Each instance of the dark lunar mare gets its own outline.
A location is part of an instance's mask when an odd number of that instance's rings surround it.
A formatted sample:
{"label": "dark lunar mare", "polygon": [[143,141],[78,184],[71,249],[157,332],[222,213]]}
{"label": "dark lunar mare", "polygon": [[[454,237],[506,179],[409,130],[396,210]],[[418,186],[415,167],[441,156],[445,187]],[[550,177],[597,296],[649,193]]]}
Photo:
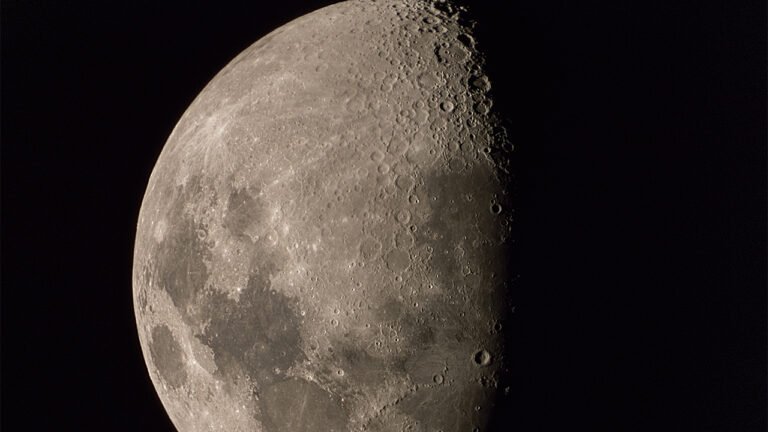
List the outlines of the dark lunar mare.
{"label": "dark lunar mare", "polygon": [[165,218],[170,221],[163,241],[158,246],[153,255],[156,259],[153,273],[158,278],[157,282],[167,293],[187,324],[194,323],[190,308],[194,304],[196,298],[204,289],[209,276],[206,261],[211,259],[210,243],[206,241],[207,228],[200,224],[195,223],[194,219],[185,212],[185,204],[197,200],[202,190],[201,177],[194,177],[189,179],[185,185],[169,189],[166,195],[171,205]]}
{"label": "dark lunar mare", "polygon": [[159,373],[172,388],[176,389],[182,386],[187,380],[187,373],[184,367],[184,359],[182,350],[179,344],[168,327],[164,325],[160,325],[152,329],[151,336],[150,353],[157,368]]}

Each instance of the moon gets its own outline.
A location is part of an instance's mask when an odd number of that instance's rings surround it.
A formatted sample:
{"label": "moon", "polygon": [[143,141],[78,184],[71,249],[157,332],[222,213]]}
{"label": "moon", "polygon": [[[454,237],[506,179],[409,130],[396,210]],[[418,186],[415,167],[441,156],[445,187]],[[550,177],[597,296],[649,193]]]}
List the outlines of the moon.
{"label": "moon", "polygon": [[280,27],[239,54],[202,91],[179,120],[160,155],[149,180],[138,219],[133,266],[133,297],[138,332],[149,375],[169,416],[180,431],[483,431],[492,426],[509,386],[507,326],[513,277],[509,262],[512,240],[513,201],[509,190],[512,147],[491,100],[492,88],[465,9],[442,1],[365,1],[346,1],[316,11]]}

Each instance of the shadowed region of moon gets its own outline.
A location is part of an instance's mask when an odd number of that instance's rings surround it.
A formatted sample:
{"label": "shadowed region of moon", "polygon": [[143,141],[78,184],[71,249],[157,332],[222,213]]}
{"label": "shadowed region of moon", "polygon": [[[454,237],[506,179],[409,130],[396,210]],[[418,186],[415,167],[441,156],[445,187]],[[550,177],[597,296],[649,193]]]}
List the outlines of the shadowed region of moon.
{"label": "shadowed region of moon", "polygon": [[513,276],[509,263],[514,208],[508,188],[511,145],[492,105],[492,84],[484,72],[485,61],[471,32],[474,26],[464,9],[445,1],[359,0],[337,3],[282,26],[241,53],[208,84],[183,115],[164,147],[149,181],[139,217],[134,258],[134,303],[139,334],[149,372],[164,406],[177,428],[183,431],[483,431],[492,426],[511,380],[502,325],[509,311]]}

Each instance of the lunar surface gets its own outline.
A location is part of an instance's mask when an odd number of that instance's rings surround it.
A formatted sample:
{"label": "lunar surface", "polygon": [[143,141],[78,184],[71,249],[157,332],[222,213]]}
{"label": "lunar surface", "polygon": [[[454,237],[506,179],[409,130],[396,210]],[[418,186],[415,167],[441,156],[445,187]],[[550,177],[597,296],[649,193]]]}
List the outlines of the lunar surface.
{"label": "lunar surface", "polygon": [[513,210],[509,189],[510,143],[492,105],[490,83],[465,10],[444,1],[347,1],[314,12],[282,26],[245,50],[221,71],[196,98],[172,132],[152,173],[139,216],[133,271],[135,316],[146,363],[160,399],[179,431],[266,431],[313,432],[340,431],[482,431],[491,429],[509,386],[507,327],[512,276],[509,264]]}

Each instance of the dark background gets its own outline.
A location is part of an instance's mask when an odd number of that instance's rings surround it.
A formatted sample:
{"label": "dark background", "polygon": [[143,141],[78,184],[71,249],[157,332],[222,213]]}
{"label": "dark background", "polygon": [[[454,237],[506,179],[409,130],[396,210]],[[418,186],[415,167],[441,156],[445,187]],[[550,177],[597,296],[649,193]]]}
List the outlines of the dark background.
{"label": "dark background", "polygon": [[[517,251],[513,264],[520,272],[512,337],[514,376],[508,431],[766,431],[766,13],[764,1],[546,1],[476,2],[480,46],[486,51],[497,104],[509,119],[516,151]],[[2,23],[2,430],[172,431],[147,375],[135,330],[131,289],[132,246],[138,211],[151,168],[174,124],[198,92],[232,57],[272,29],[331,1],[223,2],[55,2],[5,0],[1,3]]]}

